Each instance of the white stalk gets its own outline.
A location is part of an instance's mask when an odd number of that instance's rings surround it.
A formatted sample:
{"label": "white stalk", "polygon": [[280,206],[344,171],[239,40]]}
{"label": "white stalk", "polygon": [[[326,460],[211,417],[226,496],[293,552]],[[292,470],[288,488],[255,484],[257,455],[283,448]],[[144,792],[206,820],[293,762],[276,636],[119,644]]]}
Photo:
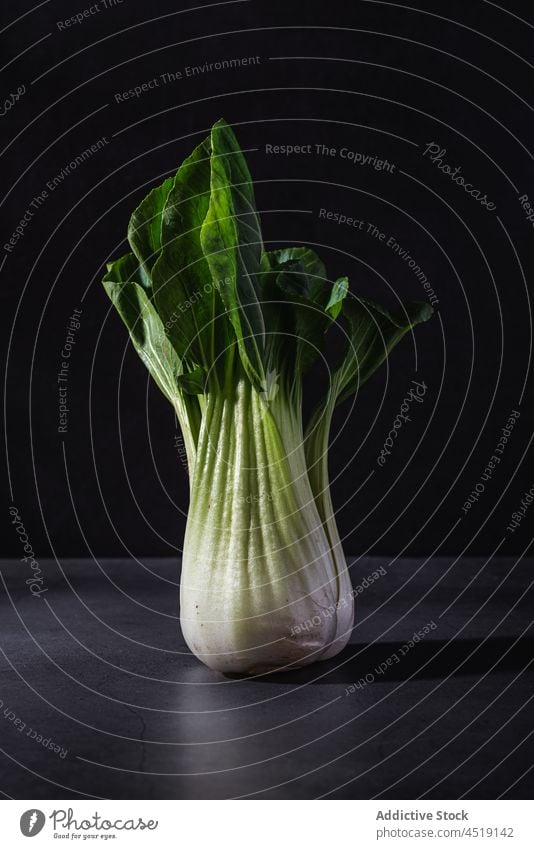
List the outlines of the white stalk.
{"label": "white stalk", "polygon": [[[340,625],[338,568],[314,500],[307,474],[295,474],[296,470],[306,471],[301,430],[279,429],[275,417],[246,379],[241,379],[234,388],[208,398],[198,442],[184,548],[181,587],[181,625],[187,643],[193,653],[211,668],[224,672],[256,674],[306,665],[340,650],[339,631],[346,626],[346,615]],[[290,409],[285,409],[286,421],[291,419]],[[277,398],[277,410],[285,405]]]}
{"label": "white stalk", "polygon": [[328,455],[330,427],[336,397],[332,394],[324,408],[319,410],[312,418],[307,431],[306,446],[309,479],[319,513],[327,538],[337,577],[337,629],[335,638],[322,659],[327,659],[336,655],[344,648],[348,641],[354,625],[354,596],[349,573],[338,530],[331,498],[328,465]]}

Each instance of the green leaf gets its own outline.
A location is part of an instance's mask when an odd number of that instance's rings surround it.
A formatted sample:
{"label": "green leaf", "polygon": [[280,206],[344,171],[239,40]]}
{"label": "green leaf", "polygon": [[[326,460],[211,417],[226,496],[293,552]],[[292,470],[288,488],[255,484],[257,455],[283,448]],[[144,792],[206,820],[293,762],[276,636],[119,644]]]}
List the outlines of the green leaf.
{"label": "green leaf", "polygon": [[181,389],[187,393],[193,395],[203,395],[206,391],[206,385],[207,381],[206,377],[206,373],[203,368],[199,367],[186,374],[183,374],[178,377],[177,382]]}
{"label": "green leaf", "polygon": [[332,387],[338,404],[356,392],[374,373],[385,360],[391,351],[414,326],[429,319],[433,313],[432,307],[427,303],[414,301],[405,304],[394,314],[366,299],[351,297],[343,302],[343,315],[347,321],[349,342],[343,362],[333,374]]}
{"label": "green leaf", "polygon": [[134,254],[130,253],[118,259],[106,264],[107,272],[102,281],[104,285],[108,282],[121,282],[132,281],[137,283],[147,290],[151,289],[151,282],[150,278],[139,264]]}
{"label": "green leaf", "polygon": [[201,228],[210,204],[210,150],[209,139],[205,139],[184,162],[176,174],[172,188],[168,194],[162,217],[162,248],[160,256],[152,270],[154,301],[162,321],[177,352],[193,366],[200,364],[208,371],[215,363],[217,356],[224,348],[226,336],[220,320],[222,305],[216,286],[212,281],[209,264],[204,256],[200,242]]}
{"label": "green leaf", "polygon": [[344,299],[347,295],[349,288],[349,284],[348,277],[339,277],[334,283],[331,290],[329,299],[325,309],[327,313],[331,316],[333,320],[337,319],[342,309]]}
{"label": "green leaf", "polygon": [[312,250],[305,248],[294,248],[275,252],[275,257],[280,269],[276,277],[276,285],[285,297],[287,307],[282,307],[287,313],[287,318],[291,320],[285,344],[289,349],[289,356],[294,372],[300,376],[318,356],[323,343],[324,335],[331,321],[324,309],[324,296],[326,272],[323,263]]}
{"label": "green leaf", "polygon": [[348,278],[341,278],[331,285],[327,280],[325,266],[312,249],[300,247],[273,251],[266,254],[262,265],[263,273],[263,297],[275,300],[281,296],[284,301],[283,305],[274,304],[269,311],[268,326],[270,333],[278,315],[277,330],[280,335],[280,348],[291,361],[293,370],[302,374],[318,356],[323,346],[324,336],[332,321],[337,317],[348,288]]}
{"label": "green leaf", "polygon": [[146,275],[150,276],[153,267],[161,251],[162,245],[162,224],[163,210],[169,193],[173,185],[173,178],[167,178],[163,184],[153,189],[135,210],[130,219],[128,229],[128,239],[133,251]]}
{"label": "green leaf", "polygon": [[324,265],[315,252],[307,247],[297,247],[273,251],[268,254],[272,268],[278,270],[277,284],[286,294],[300,297],[307,301],[320,304],[325,287],[326,273]]}
{"label": "green leaf", "polygon": [[135,257],[130,254],[108,265],[108,271],[103,280],[104,288],[128,329],[131,339],[138,354],[159,387],[170,401],[175,404],[177,397],[176,379],[182,371],[182,364],[167,336],[162,323],[144,287],[139,282],[141,274]]}
{"label": "green leaf", "polygon": [[242,363],[250,379],[258,389],[264,384],[265,323],[258,295],[262,240],[251,178],[242,152],[231,128],[223,120],[214,125],[211,135],[211,192],[209,206],[201,231],[201,245],[214,281],[234,330]]}

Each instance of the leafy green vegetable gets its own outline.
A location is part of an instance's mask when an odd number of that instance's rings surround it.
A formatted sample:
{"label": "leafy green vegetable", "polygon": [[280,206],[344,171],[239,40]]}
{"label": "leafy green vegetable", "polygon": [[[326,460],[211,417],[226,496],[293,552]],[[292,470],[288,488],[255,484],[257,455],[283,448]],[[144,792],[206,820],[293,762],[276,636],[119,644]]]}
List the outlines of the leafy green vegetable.
{"label": "leafy green vegetable", "polygon": [[[190,471],[191,500],[184,546],[181,587],[181,624],[191,651],[215,670],[252,673],[299,666],[335,655],[348,642],[353,620],[352,592],[330,498],[327,457],[332,415],[336,406],[359,391],[405,334],[433,312],[427,304],[408,303],[394,314],[350,292],[347,276],[331,282],[319,257],[308,246],[265,251],[249,170],[232,129],[220,120],[171,178],[149,193],[132,215],[127,234],[133,252],[109,264],[103,285],[128,329],[135,348],[154,380],[173,406],[183,431]],[[346,334],[346,351],[334,369],[325,396],[304,429],[302,410],[303,380],[318,357],[324,357],[325,333],[337,322]]]}

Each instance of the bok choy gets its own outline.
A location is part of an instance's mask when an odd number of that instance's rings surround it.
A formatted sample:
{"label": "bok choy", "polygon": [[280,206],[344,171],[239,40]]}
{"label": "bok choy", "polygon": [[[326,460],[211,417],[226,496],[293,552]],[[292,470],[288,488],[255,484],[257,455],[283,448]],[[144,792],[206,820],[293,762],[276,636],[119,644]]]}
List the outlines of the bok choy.
{"label": "bok choy", "polygon": [[[133,213],[127,229],[131,252],[108,265],[103,286],[127,327],[135,349],[176,412],[183,434],[190,473],[190,503],[184,544],[181,583],[181,624],[186,642],[196,656],[214,670],[253,674],[297,667],[336,655],[347,643],[353,623],[353,596],[330,496],[327,459],[331,421],[335,407],[358,391],[406,333],[433,313],[430,305],[410,302],[394,314],[349,292],[346,276],[331,282],[319,257],[308,247],[265,250],[249,170],[232,129],[221,119],[171,178],[152,190]],[[345,332],[345,355],[332,371],[328,391],[305,427],[302,412],[303,377],[323,350],[325,334],[333,322],[340,322]]]}

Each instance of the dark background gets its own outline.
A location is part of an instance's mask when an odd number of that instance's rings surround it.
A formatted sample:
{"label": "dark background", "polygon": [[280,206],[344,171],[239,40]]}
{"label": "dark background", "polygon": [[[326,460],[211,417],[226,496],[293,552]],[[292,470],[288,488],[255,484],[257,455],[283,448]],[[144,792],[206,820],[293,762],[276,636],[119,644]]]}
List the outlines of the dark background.
{"label": "dark background", "polygon": [[[2,42],[4,96],[24,85],[27,92],[0,121],[2,133],[2,244],[6,243],[33,197],[75,156],[105,135],[110,143],[66,177],[35,214],[13,252],[3,256],[1,294],[5,330],[8,481],[4,526],[9,527],[8,505],[17,505],[38,556],[165,555],[180,551],[188,499],[188,481],[175,444],[177,431],[170,406],[153,385],[128,343],[125,329],[110,307],[100,283],[105,260],[124,254],[127,217],[149,188],[175,170],[220,115],[233,125],[248,156],[267,245],[311,244],[324,256],[330,276],[348,274],[353,291],[393,306],[397,299],[426,297],[413,272],[394,253],[364,233],[318,219],[318,209],[328,208],[372,222],[402,245],[425,271],[440,302],[435,318],[417,331],[417,372],[413,342],[406,340],[383,370],[337,415],[331,458],[334,502],[346,551],[359,554],[517,554],[525,550],[528,517],[513,535],[505,529],[533,480],[528,451],[532,432],[531,314],[529,297],[534,261],[534,234],[519,205],[518,194],[534,195],[532,139],[532,25],[517,18],[531,13],[530,3],[507,3],[509,15],[487,2],[431,2],[419,12],[374,2],[237,2],[201,5],[189,12],[185,3],[127,0],[61,32],[55,23],[91,5],[53,0],[40,5],[3,0]],[[335,157],[265,155],[265,144],[323,143],[385,158],[397,166],[391,175]],[[218,60],[259,55],[259,65],[206,73],[159,87],[127,102],[117,104],[114,95],[167,72]],[[424,380],[429,388],[383,469],[375,461],[412,379]],[[68,434],[58,434],[57,379],[68,319],[75,308],[83,310],[68,380]],[[484,471],[512,409],[522,413],[500,464],[480,500],[463,519],[462,505]],[[445,160],[497,204],[490,213],[450,181],[421,153],[431,140],[447,150]],[[18,537],[8,528],[3,555],[20,556]],[[323,375],[316,374],[309,389],[317,395]]]}
{"label": "dark background", "polygon": [[[110,798],[116,799],[307,798],[459,799],[532,797],[532,559],[524,557],[532,532],[533,505],[514,533],[506,529],[532,484],[531,284],[534,259],[534,232],[517,199],[526,192],[533,201],[534,13],[531,2],[420,2],[420,10],[386,2],[256,0],[210,4],[128,0],[96,13],[64,32],[56,23],[92,5],[89,0],[6,0],[1,4],[0,203],[2,209],[0,255],[8,461],[4,510],[0,607],[0,795],[17,799]],[[170,406],[150,382],[100,284],[106,260],[124,254],[128,216],[150,187],[172,173],[221,115],[233,124],[250,163],[267,246],[310,243],[324,257],[331,278],[347,273],[353,291],[392,306],[400,299],[426,297],[409,265],[371,235],[318,218],[321,207],[372,222],[409,252],[428,277],[439,302],[436,316],[400,345],[384,368],[336,416],[331,454],[332,488],[358,606],[347,649],[330,661],[257,679],[228,679],[197,662],[182,639],[178,618],[178,562],[188,502],[188,481],[175,440],[178,433]],[[114,95],[185,66],[259,55],[259,64],[184,78],[119,104]],[[334,157],[266,155],[265,144],[300,144],[346,148],[395,163],[393,174]],[[39,207],[12,253],[3,248],[34,197],[73,159],[105,135],[109,143],[71,172]],[[58,375],[69,317],[82,309],[69,369],[67,434],[58,433]],[[375,461],[414,378],[428,385],[383,469]],[[489,212],[421,155],[430,141],[446,149],[445,159],[497,205]],[[481,477],[512,410],[521,412],[504,454],[480,499],[465,516],[461,507]],[[36,601],[27,583],[30,573],[9,511],[16,506],[42,578],[44,595]],[[326,375],[319,367],[308,382],[311,403],[323,391]],[[27,735],[29,728],[64,748],[65,759]],[[26,92],[9,111],[1,103],[22,85]],[[429,623],[434,627],[418,644],[412,638]],[[398,651],[403,662],[387,665]]]}

